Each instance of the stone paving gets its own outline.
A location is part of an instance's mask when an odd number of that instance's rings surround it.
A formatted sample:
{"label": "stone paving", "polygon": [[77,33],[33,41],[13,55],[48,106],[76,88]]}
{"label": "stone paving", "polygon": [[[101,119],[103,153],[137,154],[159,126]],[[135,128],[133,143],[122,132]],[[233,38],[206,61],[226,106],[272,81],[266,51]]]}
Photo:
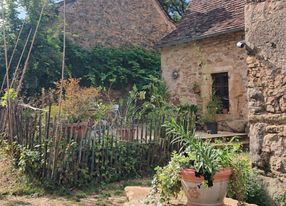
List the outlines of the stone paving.
{"label": "stone paving", "polygon": [[[127,197],[128,201],[128,202],[125,203],[124,206],[145,206],[144,202],[151,189],[152,188],[146,187],[126,187],[125,189],[125,193]],[[170,205],[175,206],[185,206],[187,201],[185,196],[184,195],[180,195],[178,198],[178,199],[171,200]],[[239,206],[238,201],[228,198],[226,198],[225,201],[225,206]],[[257,205],[251,204],[247,204],[244,206],[255,206]]]}

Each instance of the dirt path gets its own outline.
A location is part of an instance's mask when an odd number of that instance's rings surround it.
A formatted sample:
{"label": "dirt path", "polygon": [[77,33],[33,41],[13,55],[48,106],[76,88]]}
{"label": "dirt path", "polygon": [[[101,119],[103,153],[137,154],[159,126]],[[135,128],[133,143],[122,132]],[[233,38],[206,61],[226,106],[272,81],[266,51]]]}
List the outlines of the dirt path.
{"label": "dirt path", "polygon": [[49,197],[37,197],[37,198],[22,196],[5,196],[0,201],[0,205],[3,206],[123,206],[126,201],[126,197],[122,196],[123,197],[117,196],[119,197],[112,197],[105,199],[98,198],[97,196],[92,196],[81,199],[80,202],[78,202],[71,200],[63,198]]}

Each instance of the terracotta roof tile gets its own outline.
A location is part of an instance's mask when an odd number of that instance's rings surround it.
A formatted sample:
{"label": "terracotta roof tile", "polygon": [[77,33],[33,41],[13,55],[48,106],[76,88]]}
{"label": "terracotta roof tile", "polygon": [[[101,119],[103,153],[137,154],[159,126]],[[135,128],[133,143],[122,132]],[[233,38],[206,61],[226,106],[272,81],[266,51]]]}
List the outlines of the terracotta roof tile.
{"label": "terracotta roof tile", "polygon": [[191,0],[188,8],[183,18],[177,25],[177,29],[172,32],[166,36],[158,43],[158,47],[162,47],[173,44],[185,42],[189,42],[194,40],[201,39],[229,32],[243,30],[244,28],[244,0]]}

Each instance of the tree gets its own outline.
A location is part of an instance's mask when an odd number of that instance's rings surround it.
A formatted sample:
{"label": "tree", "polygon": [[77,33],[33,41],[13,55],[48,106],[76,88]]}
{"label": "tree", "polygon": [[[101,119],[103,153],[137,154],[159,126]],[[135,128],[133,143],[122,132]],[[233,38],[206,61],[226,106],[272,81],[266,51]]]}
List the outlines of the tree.
{"label": "tree", "polygon": [[[48,3],[45,8],[36,37],[33,47],[24,81],[24,85],[23,89],[25,93],[34,94],[40,91],[43,87],[47,88],[53,86],[53,82],[58,81],[60,77],[61,65],[61,49],[60,30],[58,26],[55,22],[57,22],[57,17],[55,5],[52,1],[46,0],[6,0],[6,8],[5,15],[7,36],[8,58],[12,56],[13,51],[21,25],[25,22],[12,63],[11,64],[9,77],[11,79],[19,61],[20,65],[19,71],[22,71],[28,52],[29,48],[31,45],[33,35],[44,3]],[[4,79],[5,70],[3,62],[3,51],[1,48],[0,53],[0,82]],[[21,61],[19,60],[27,38],[30,31],[31,33],[24,55]],[[18,15],[18,10],[21,9],[26,11],[26,15],[25,19],[20,19]],[[0,35],[0,41],[3,42],[3,36]]]}
{"label": "tree", "polygon": [[169,16],[169,17],[175,21],[179,21],[182,17],[186,10],[188,6],[189,0],[159,0],[161,4]]}

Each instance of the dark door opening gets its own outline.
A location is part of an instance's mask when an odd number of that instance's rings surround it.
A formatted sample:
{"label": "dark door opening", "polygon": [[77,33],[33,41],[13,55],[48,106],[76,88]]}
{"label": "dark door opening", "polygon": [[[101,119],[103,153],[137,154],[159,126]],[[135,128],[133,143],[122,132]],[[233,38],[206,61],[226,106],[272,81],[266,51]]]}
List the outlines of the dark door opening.
{"label": "dark door opening", "polygon": [[230,103],[229,102],[229,90],[228,73],[226,72],[222,73],[216,73],[212,74],[212,81],[213,79],[212,89],[215,95],[218,97],[222,104],[221,107],[222,107],[220,113],[221,113],[225,114],[229,112]]}

